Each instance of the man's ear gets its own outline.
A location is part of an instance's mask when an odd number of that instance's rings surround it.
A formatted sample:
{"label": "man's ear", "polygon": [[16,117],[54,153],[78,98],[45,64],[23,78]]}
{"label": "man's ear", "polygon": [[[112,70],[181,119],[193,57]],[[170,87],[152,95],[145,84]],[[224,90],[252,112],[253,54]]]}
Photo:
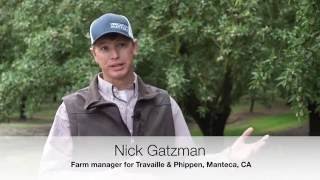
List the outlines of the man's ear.
{"label": "man's ear", "polygon": [[97,62],[95,56],[96,58],[96,54],[93,46],[90,47],[90,52],[92,56],[94,61],[95,61],[96,64]]}
{"label": "man's ear", "polygon": [[134,52],[133,53],[135,56],[139,54],[138,53],[139,48],[137,39],[135,39],[133,40],[134,48]]}
{"label": "man's ear", "polygon": [[90,48],[90,52],[93,57],[95,57],[94,47],[92,45]]}

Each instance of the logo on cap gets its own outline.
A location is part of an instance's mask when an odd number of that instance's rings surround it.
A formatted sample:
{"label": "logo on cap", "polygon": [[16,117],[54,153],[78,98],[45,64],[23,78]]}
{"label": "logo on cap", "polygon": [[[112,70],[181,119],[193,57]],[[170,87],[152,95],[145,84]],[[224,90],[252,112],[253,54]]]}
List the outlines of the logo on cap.
{"label": "logo on cap", "polygon": [[128,26],[124,24],[118,23],[110,23],[110,28],[116,29],[120,29],[127,32],[128,30]]}

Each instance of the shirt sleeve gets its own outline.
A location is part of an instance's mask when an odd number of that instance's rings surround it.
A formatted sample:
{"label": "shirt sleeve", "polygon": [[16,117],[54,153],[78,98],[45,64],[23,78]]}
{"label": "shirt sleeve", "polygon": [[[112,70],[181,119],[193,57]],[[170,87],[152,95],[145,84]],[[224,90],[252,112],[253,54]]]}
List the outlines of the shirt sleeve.
{"label": "shirt sleeve", "polygon": [[69,119],[68,116],[66,109],[66,107],[64,103],[62,103],[59,107],[56,113],[53,124],[50,131],[48,139],[49,138],[53,136],[71,136],[70,125]]}
{"label": "shirt sleeve", "polygon": [[171,97],[170,96],[170,101],[172,110],[172,114],[174,123],[175,133],[176,136],[191,136],[187,125],[182,112],[179,106],[175,100]]}
{"label": "shirt sleeve", "polygon": [[67,112],[66,113],[66,108],[63,102],[59,107],[57,111],[49,134],[43,150],[40,166],[40,174],[45,174],[61,168],[66,168],[67,162],[71,161],[72,151],[73,147],[71,133],[70,128],[70,124]]}

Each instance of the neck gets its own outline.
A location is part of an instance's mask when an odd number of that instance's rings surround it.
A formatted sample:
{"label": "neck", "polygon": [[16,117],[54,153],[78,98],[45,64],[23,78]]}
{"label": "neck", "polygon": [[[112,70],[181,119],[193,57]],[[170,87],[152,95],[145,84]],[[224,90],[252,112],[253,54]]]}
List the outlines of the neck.
{"label": "neck", "polygon": [[103,74],[103,79],[109,82],[119,90],[129,89],[133,83],[134,81],[134,73],[130,73],[130,75],[128,75],[128,77],[121,79],[110,79]]}

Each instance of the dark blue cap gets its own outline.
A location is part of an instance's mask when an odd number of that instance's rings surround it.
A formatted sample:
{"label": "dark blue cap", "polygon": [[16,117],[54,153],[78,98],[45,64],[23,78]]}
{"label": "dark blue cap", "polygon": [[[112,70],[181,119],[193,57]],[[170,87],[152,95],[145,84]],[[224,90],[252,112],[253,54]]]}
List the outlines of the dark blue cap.
{"label": "dark blue cap", "polygon": [[108,34],[109,33],[118,33],[123,35],[129,38],[134,39],[131,26],[129,21],[125,16],[111,13],[108,13],[103,15],[95,20],[94,20],[90,26],[90,32],[91,44],[93,44],[100,38],[104,35]]}

